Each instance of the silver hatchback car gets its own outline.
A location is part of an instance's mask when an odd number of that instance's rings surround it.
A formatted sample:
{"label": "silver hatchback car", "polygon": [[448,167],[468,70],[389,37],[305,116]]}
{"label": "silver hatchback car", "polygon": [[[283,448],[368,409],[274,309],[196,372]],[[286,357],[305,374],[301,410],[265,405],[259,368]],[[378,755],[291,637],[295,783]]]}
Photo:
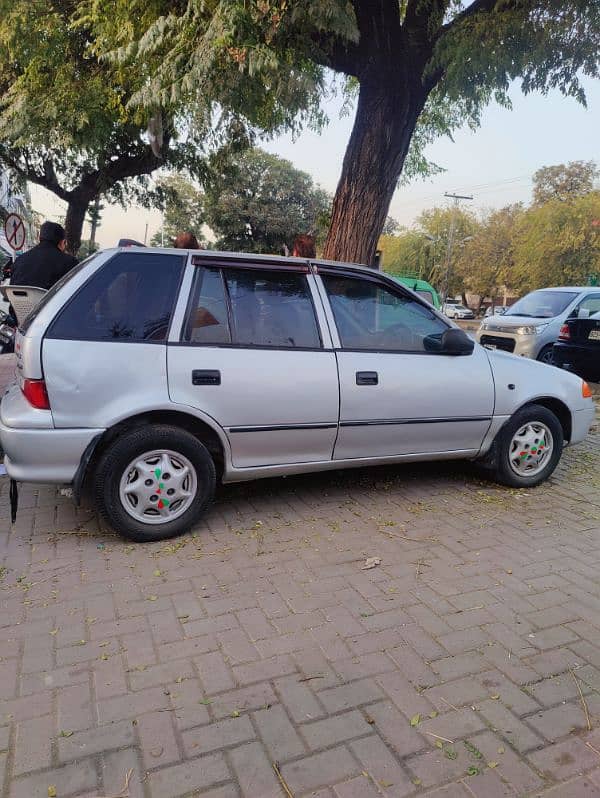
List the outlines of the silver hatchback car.
{"label": "silver hatchback car", "polygon": [[72,484],[77,501],[84,483],[93,491],[99,510],[115,529],[132,540],[153,541],[180,533],[193,526],[213,496],[217,481],[232,482],[277,475],[404,461],[470,458],[490,468],[500,482],[515,486],[534,486],[552,474],[565,444],[583,440],[595,413],[588,385],[574,375],[483,348],[410,290],[368,268],[329,262],[212,252],[132,248],[107,250],[81,263],[46,295],[17,336],[18,382],[5,393],[0,406],[0,439],[12,481]]}
{"label": "silver hatchback car", "polygon": [[476,335],[478,341],[489,348],[498,349],[551,364],[553,360],[553,345],[557,341],[562,325],[570,318],[586,318],[596,311],[600,309],[600,288],[589,287],[559,287],[542,289],[531,292],[519,300],[502,314],[484,319]]}

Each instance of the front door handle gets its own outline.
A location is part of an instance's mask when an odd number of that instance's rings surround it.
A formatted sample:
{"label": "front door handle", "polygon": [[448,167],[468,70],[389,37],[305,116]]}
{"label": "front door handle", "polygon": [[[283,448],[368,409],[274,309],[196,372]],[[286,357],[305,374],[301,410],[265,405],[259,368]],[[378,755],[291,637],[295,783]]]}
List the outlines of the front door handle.
{"label": "front door handle", "polygon": [[356,385],[378,385],[378,373],[374,371],[361,371],[356,373]]}
{"label": "front door handle", "polygon": [[221,385],[221,374],[219,370],[192,370],[192,384],[195,386],[216,386]]}

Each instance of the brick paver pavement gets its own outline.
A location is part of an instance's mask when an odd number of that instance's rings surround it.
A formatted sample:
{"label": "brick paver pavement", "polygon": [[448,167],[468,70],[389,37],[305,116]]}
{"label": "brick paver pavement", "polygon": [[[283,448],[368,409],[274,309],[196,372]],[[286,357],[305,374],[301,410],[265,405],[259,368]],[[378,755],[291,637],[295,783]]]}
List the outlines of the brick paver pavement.
{"label": "brick paver pavement", "polygon": [[[499,796],[600,797],[600,458],[597,431],[584,446],[567,452],[553,480],[541,488],[520,492],[496,487],[464,464],[406,466],[274,480],[224,488],[204,522],[190,535],[161,544],[130,545],[99,528],[90,507],[76,510],[69,498],[50,488],[23,488],[17,524],[0,538],[0,793],[6,798],[126,796],[130,798],[177,798],[184,796],[263,798],[352,798],[422,796],[441,798],[495,798]],[[0,479],[2,530],[8,529],[8,483]],[[382,558],[373,570],[361,569],[367,557]],[[285,793],[272,765],[276,762],[289,791]]]}

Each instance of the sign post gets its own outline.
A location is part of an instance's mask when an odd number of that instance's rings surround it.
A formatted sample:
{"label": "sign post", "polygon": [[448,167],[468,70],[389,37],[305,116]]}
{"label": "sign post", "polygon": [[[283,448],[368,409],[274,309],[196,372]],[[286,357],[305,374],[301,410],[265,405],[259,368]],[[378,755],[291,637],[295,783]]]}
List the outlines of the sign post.
{"label": "sign post", "polygon": [[25,244],[26,234],[25,226],[23,220],[18,214],[10,213],[5,220],[4,229],[6,237],[8,243],[15,252],[22,250]]}

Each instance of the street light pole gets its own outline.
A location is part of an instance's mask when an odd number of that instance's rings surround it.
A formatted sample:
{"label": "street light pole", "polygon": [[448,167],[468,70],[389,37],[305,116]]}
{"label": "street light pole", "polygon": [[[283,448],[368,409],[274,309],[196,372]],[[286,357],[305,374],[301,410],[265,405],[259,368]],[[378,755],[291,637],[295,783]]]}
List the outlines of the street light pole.
{"label": "street light pole", "polygon": [[445,192],[444,196],[454,200],[454,211],[451,218],[446,257],[446,270],[443,290],[442,295],[442,301],[446,303],[449,288],[451,267],[452,252],[459,202],[462,200],[473,200],[473,196],[458,195]]}

